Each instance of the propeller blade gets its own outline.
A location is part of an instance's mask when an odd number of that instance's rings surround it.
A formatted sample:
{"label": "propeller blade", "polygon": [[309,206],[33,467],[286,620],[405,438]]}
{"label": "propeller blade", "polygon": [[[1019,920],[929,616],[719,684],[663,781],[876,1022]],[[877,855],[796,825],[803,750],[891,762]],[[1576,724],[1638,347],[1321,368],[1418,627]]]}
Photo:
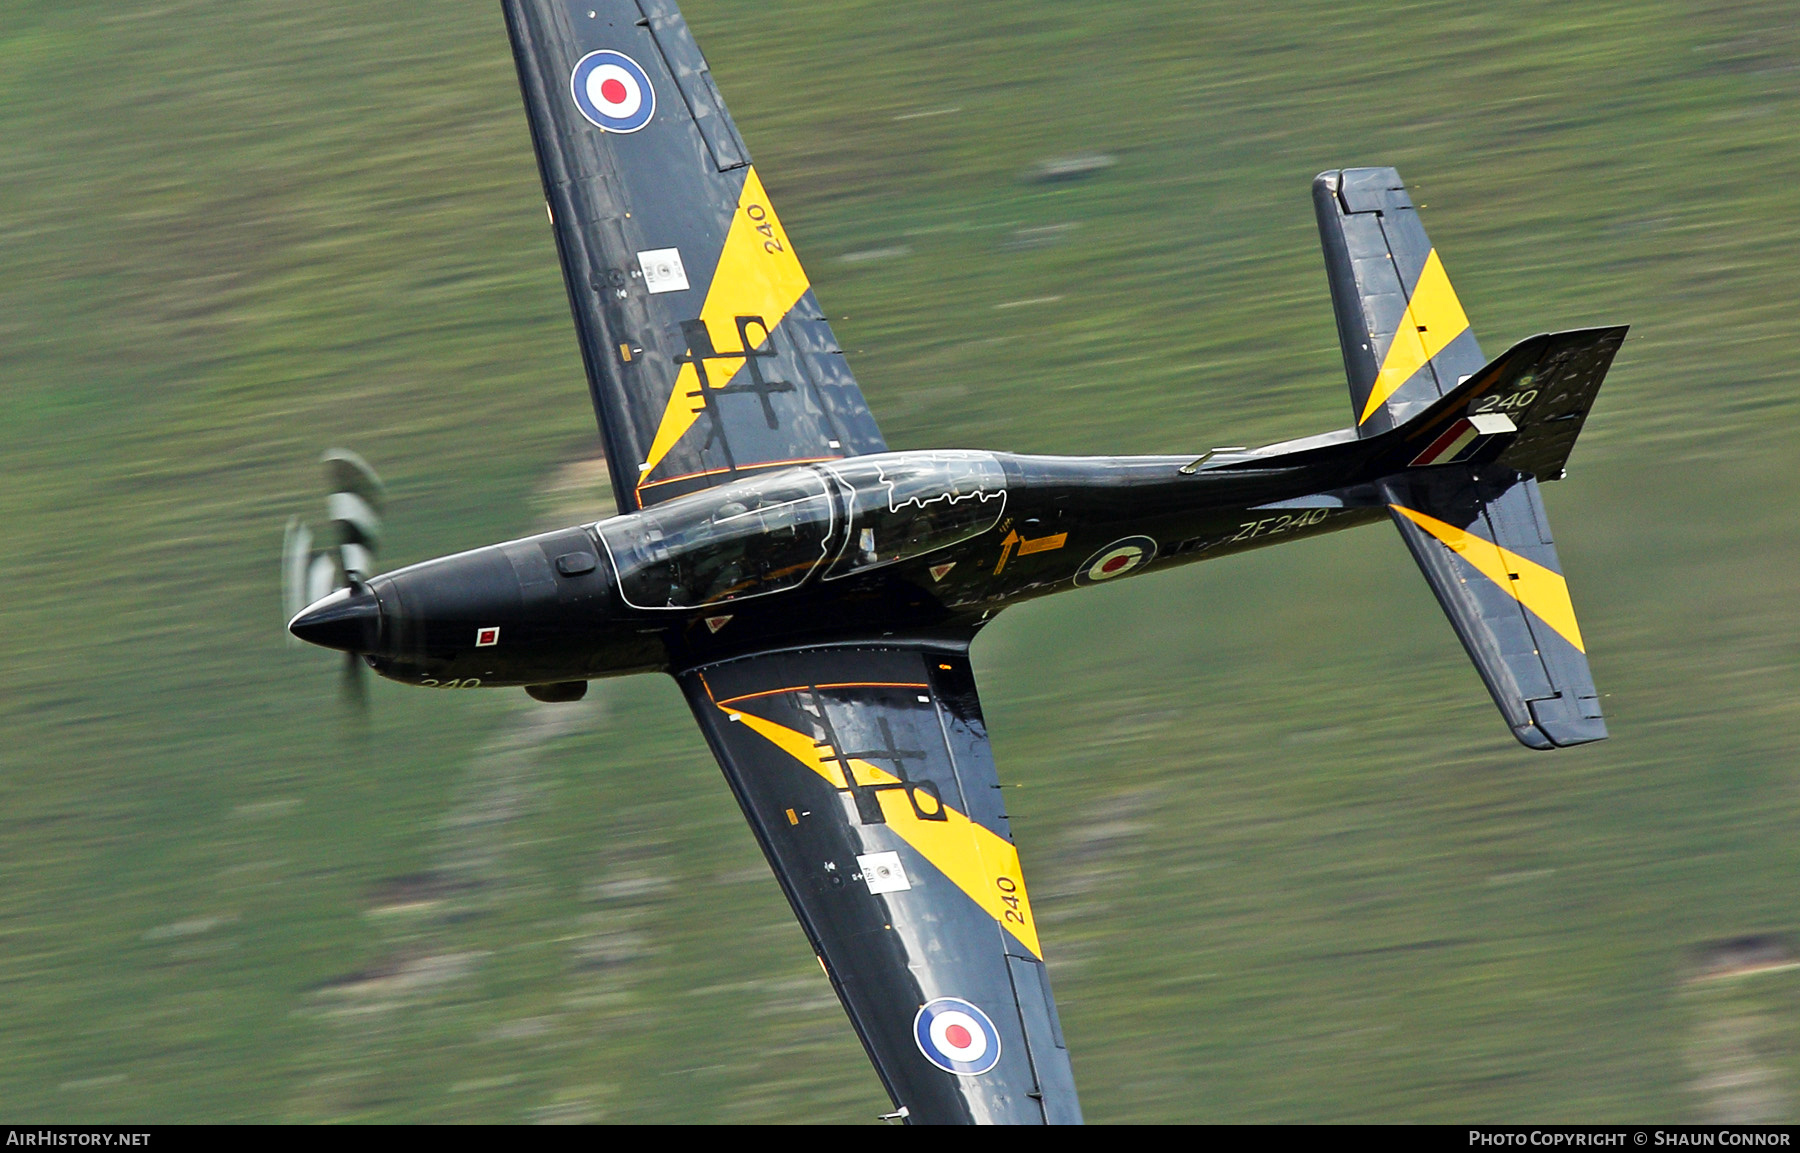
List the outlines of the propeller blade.
{"label": "propeller blade", "polygon": [[377,474],[360,456],[343,449],[332,449],[322,457],[330,490],[327,499],[328,513],[345,574],[371,576],[384,528],[385,489]]}
{"label": "propeller blade", "polygon": [[347,653],[341,677],[341,693],[346,703],[360,711],[366,711],[368,704],[368,693],[365,680],[366,666],[359,654]]}
{"label": "propeller blade", "polygon": [[373,550],[378,548],[383,526],[382,519],[375,506],[363,496],[353,492],[337,491],[328,495],[328,515],[332,524],[338,528],[341,540],[347,545],[358,544]]}
{"label": "propeller blade", "polygon": [[308,569],[312,554],[313,538],[309,528],[296,517],[289,519],[284,535],[282,567],[282,595],[285,620],[290,621],[311,602],[306,598],[309,590]]}
{"label": "propeller blade", "polygon": [[319,552],[314,555],[308,568],[305,587],[306,605],[312,604],[329,595],[338,588],[345,587],[339,576],[338,564],[330,552]]}
{"label": "propeller blade", "polygon": [[343,449],[331,449],[322,455],[321,461],[325,466],[328,485],[331,491],[352,493],[362,497],[379,515],[385,498],[385,487],[372,467],[356,453]]}

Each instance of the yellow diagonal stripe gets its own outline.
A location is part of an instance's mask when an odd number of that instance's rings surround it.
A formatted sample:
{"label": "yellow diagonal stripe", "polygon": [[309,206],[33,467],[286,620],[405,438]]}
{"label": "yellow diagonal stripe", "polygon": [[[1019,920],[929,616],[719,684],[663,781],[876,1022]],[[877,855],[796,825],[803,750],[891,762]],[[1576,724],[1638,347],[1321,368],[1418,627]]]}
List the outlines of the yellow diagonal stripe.
{"label": "yellow diagonal stripe", "polygon": [[1491,581],[1516,599],[1581,651],[1586,653],[1564,577],[1485,538],[1399,505],[1389,506],[1441,541]]}
{"label": "yellow diagonal stripe", "polygon": [[[1037,957],[1043,956],[1016,848],[1009,841],[946,805],[946,820],[921,820],[902,789],[883,790],[878,795],[888,826],[962,890]],[[834,750],[818,746],[812,737],[739,710],[718,706],[837,788],[847,787]],[[854,757],[848,762],[860,785],[899,785],[899,777]],[[1017,899],[1016,909],[1007,898]]]}
{"label": "yellow diagonal stripe", "polygon": [[1416,287],[1358,422],[1363,423],[1403,385],[1454,340],[1469,328],[1469,321],[1453,289],[1435,248],[1430,251]]}
{"label": "yellow diagonal stripe", "polygon": [[[719,348],[730,350],[738,339],[736,319],[742,316],[761,316],[772,332],[811,286],[771,205],[755,168],[749,168],[740,201],[721,253],[700,317]],[[695,423],[699,408],[699,375],[693,363],[682,366],[641,475],[647,479]],[[743,358],[708,361],[708,379],[716,386],[722,386],[743,367]]]}

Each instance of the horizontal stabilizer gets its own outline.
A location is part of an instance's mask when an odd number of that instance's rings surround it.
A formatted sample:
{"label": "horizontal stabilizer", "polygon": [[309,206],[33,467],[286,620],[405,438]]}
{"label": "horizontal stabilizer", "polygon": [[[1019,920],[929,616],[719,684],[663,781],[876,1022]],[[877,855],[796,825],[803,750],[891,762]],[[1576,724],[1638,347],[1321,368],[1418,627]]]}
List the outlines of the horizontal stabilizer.
{"label": "horizontal stabilizer", "polygon": [[1395,168],[1341,169],[1320,174],[1313,183],[1314,202],[1357,428],[1363,437],[1379,435],[1407,421],[1481,368],[1485,361],[1466,314]]}
{"label": "horizontal stabilizer", "polygon": [[1529,748],[1548,749],[1602,740],[1607,735],[1582,638],[1535,478],[1507,470],[1474,466],[1453,466],[1408,471],[1378,483],[1393,519],[1515,736]]}

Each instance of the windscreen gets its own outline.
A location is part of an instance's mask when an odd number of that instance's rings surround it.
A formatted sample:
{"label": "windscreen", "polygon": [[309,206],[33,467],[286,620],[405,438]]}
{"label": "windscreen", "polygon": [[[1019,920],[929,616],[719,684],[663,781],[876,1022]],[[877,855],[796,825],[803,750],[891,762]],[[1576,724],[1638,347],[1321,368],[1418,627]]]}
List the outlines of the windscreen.
{"label": "windscreen", "polygon": [[681,609],[713,605],[798,586],[822,562],[832,539],[833,503],[823,476],[809,470],[795,470],[708,490],[596,526],[618,570],[620,591],[628,604],[643,609]]}
{"label": "windscreen", "polygon": [[1005,506],[1005,474],[994,455],[977,452],[930,452],[856,458],[828,466],[853,491],[849,544],[826,576],[830,579],[890,564],[952,545],[987,531],[999,521]]}

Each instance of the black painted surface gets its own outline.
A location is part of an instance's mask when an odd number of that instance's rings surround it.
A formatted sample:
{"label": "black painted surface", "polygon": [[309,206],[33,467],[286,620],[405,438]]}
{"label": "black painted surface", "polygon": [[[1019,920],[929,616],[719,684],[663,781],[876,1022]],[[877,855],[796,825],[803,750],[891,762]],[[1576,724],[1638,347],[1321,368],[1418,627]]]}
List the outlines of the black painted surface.
{"label": "black painted surface", "polygon": [[[880,566],[835,577],[833,559],[856,545],[863,520],[853,511],[851,490],[828,465],[800,466],[814,492],[822,479],[835,502],[829,539],[814,569],[793,587],[764,595],[728,596],[690,608],[634,608],[619,596],[612,560],[593,528],[574,528],[404,568],[369,582],[382,607],[381,643],[369,653],[378,672],[398,681],[523,686],[655,670],[677,671],[759,652],[841,641],[937,641],[960,646],[991,616],[1020,601],[1381,520],[1392,498],[1389,479],[1433,492],[1475,467],[1494,477],[1519,478],[1515,454],[1560,469],[1567,439],[1534,440],[1541,425],[1587,405],[1623,333],[1615,329],[1537,337],[1523,342],[1406,426],[1366,440],[1348,432],[1210,458],[1195,471],[1186,457],[1076,458],[988,454],[1005,476],[1004,511],[984,533]],[[1520,432],[1499,438],[1469,466],[1408,469],[1408,463],[1468,410],[1535,388],[1535,402],[1513,410]],[[1557,569],[1553,545],[1514,534],[1503,515],[1482,531],[1502,533],[1498,542]],[[681,499],[725,514],[740,501],[729,484]],[[1140,558],[1114,576],[1098,571],[1100,558],[1143,541]],[[572,575],[557,571],[557,560],[583,552],[600,558],[593,571]],[[606,537],[630,539],[641,516],[633,514],[607,522]],[[858,464],[932,458],[936,453],[868,457]],[[498,644],[476,647],[482,629],[500,629]]]}
{"label": "black painted surface", "polygon": [[[1360,417],[1433,248],[1402,180],[1394,168],[1361,168],[1321,173],[1313,183],[1314,201],[1355,418]],[[1485,360],[1471,328],[1459,335],[1409,378],[1361,426],[1362,436],[1376,435],[1397,426],[1457,386],[1461,379],[1480,370]]]}
{"label": "black painted surface", "polygon": [[[920,1121],[1078,1121],[1073,1075],[1038,958],[880,819],[880,800],[833,783],[720,710],[716,702],[763,693],[737,707],[841,749],[904,756],[909,796],[938,800],[1009,841],[965,647],[984,623],[1010,603],[1370,522],[1399,502],[1475,532],[1557,571],[1535,479],[1508,464],[1512,454],[1560,469],[1572,437],[1533,431],[1585,410],[1624,332],[1613,329],[1531,338],[1396,430],[1363,439],[1350,430],[1263,449],[1189,458],[1063,458],[989,454],[980,474],[1004,477],[1004,488],[917,494],[919,499],[1005,501],[997,519],[940,517],[951,542],[856,571],[833,561],[862,542],[860,525],[907,523],[889,504],[858,502],[856,475],[929,471],[930,453],[867,457],[841,477],[830,463],[800,466],[808,491],[830,494],[828,539],[804,576],[766,595],[730,595],[690,608],[635,608],[620,596],[612,558],[595,527],[576,527],[413,566],[369,581],[381,613],[369,663],[388,678],[435,687],[568,686],[593,678],[660,669],[676,673],[742,806],[894,1099]],[[1407,522],[1401,529],[1518,738],[1536,748],[1605,736],[1584,655]],[[925,1061],[911,1029],[921,1004],[950,995],[984,1007],[998,1031],[1003,1059],[978,1077],[943,1072]],[[1428,444],[1499,397],[1520,431],[1496,437],[1473,464],[1409,468]],[[650,538],[652,517],[680,512],[689,524],[743,516],[751,490],[765,476],[607,522],[605,539]],[[921,885],[901,895],[856,891],[849,862],[870,852],[896,852]],[[594,567],[560,561],[589,554]]]}
{"label": "black painted surface", "polygon": [[[1528,747],[1543,750],[1604,739],[1607,734],[1586,654],[1411,520],[1394,511],[1393,520],[1515,736]],[[1535,479],[1502,469],[1458,468],[1427,470],[1383,483],[1389,500],[1495,542],[1509,551],[1559,574],[1560,568]]]}

